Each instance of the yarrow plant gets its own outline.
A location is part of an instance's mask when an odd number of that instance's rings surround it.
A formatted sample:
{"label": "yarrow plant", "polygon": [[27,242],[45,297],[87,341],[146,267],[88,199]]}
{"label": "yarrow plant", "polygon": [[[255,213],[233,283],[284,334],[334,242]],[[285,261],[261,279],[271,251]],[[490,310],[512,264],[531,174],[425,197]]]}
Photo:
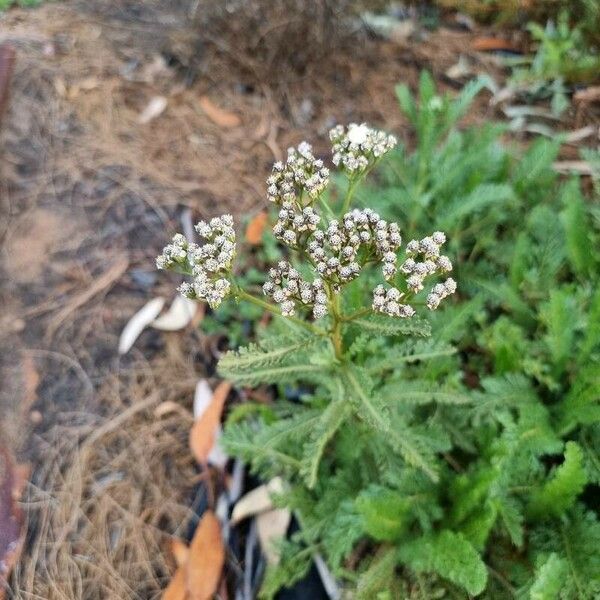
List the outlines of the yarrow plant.
{"label": "yarrow plant", "polygon": [[[350,182],[340,217],[336,218],[328,205],[325,215],[320,214],[323,195],[329,183],[330,172],[322,160],[314,157],[311,145],[304,141],[296,148],[289,148],[286,162],[276,162],[267,181],[267,199],[279,208],[273,231],[274,236],[303,262],[305,276],[286,259],[270,269],[262,291],[276,305],[264,304],[265,309],[290,318],[302,308],[309,308],[315,321],[331,315],[331,332],[338,359],[341,355],[340,323],[348,319],[340,310],[342,288],[357,278],[366,267],[379,266],[384,280],[392,287],[379,284],[373,289],[371,310],[391,317],[410,318],[417,314],[410,302],[423,289],[425,278],[452,271],[452,262],[440,252],[447,238],[443,232],[436,231],[429,237],[408,242],[399,269],[398,256],[402,242],[400,225],[383,219],[370,208],[347,210],[355,184],[396,144],[396,138],[362,124],[336,127],[329,132],[333,145],[333,163],[348,174]],[[214,309],[231,293],[236,299],[259,303],[263,302],[236,285],[231,271],[237,248],[232,216],[224,215],[196,225],[196,231],[207,242],[200,246],[178,233],[157,259],[157,268],[174,270],[193,277],[180,286],[179,291],[188,298],[204,300]],[[431,310],[436,310],[442,300],[456,291],[456,284],[452,278],[431,287],[425,305]]]}
{"label": "yarrow plant", "polygon": [[[361,600],[449,598],[593,600],[600,597],[600,522],[596,497],[600,478],[600,413],[597,384],[600,375],[600,292],[593,283],[600,277],[600,232],[594,203],[585,198],[577,178],[561,183],[553,167],[560,143],[539,139],[525,153],[514,155],[501,145],[502,128],[493,124],[456,129],[485,80],[469,83],[456,97],[438,95],[430,75],[421,74],[418,102],[406,86],[397,87],[399,103],[415,130],[416,148],[391,151],[395,138],[361,124],[332,130],[332,174],[306,143],[290,151],[287,162],[276,164],[267,185],[275,227],[264,248],[278,242],[282,252],[263,279],[233,263],[232,232],[206,231],[205,255],[178,236],[158,262],[191,277],[183,291],[218,305],[226,297],[252,304],[243,312],[268,310],[277,316],[265,327],[256,327],[257,342],[221,357],[219,374],[243,387],[267,384],[277,398],[270,404],[245,402],[230,408],[223,439],[224,447],[266,480],[279,476],[286,484],[275,502],[292,510],[300,529],[278,544],[280,564],[268,566],[260,595],[267,599],[305,574],[313,560],[327,564],[343,590],[336,596]],[[386,158],[372,185],[358,187],[381,159]],[[451,275],[461,282],[461,298],[450,298],[457,286]],[[455,276],[448,255],[461,258]]]}
{"label": "yarrow plant", "polygon": [[[427,543],[457,547],[457,555],[448,563],[426,568],[412,562],[409,554],[395,557],[396,562],[417,573],[430,570],[475,594],[485,584],[486,572],[476,552],[465,539],[450,531],[434,532],[434,519],[416,500],[421,493],[433,493],[447,467],[440,455],[452,446],[449,435],[440,429],[441,412],[431,412],[427,406],[462,404],[469,402],[459,387],[440,390],[417,378],[402,379],[405,365],[452,354],[451,347],[428,340],[430,325],[417,314],[435,310],[457,289],[457,283],[448,275],[454,267],[442,250],[447,236],[441,231],[404,243],[400,224],[386,220],[370,208],[351,208],[351,201],[360,182],[397,143],[394,137],[360,123],[331,129],[332,163],[346,179],[345,192],[337,198],[329,193],[330,170],[306,142],[288,150],[286,162],[276,162],[267,181],[267,199],[275,208],[273,235],[281,244],[283,257],[267,271],[261,290],[247,289],[239,282],[235,261],[237,242],[230,214],[197,224],[196,231],[205,241],[201,246],[178,233],[157,259],[157,267],[184,274],[188,279],[178,289],[186,297],[201,300],[216,308],[226,299],[254,304],[277,316],[256,344],[225,355],[218,365],[222,376],[240,385],[281,384],[281,398],[270,407],[245,405],[229,417],[223,441],[229,452],[246,460],[254,471],[266,478],[280,475],[287,483],[285,500],[301,524],[301,531],[283,547],[282,565],[269,571],[262,592],[266,598],[304,573],[313,555],[323,551],[331,568],[344,580],[343,560],[363,537],[391,541],[401,540],[404,532],[420,530]],[[401,519],[389,533],[371,522],[380,509],[388,523]],[[290,387],[307,390],[301,402],[290,402],[285,396]],[[456,569],[456,561],[467,564],[466,570]]]}

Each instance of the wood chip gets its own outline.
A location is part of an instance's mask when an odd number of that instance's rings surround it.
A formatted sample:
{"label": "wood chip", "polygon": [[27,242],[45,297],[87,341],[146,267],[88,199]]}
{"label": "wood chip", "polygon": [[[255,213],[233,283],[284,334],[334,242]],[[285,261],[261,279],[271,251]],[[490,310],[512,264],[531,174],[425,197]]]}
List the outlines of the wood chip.
{"label": "wood chip", "polygon": [[281,494],[283,490],[283,481],[278,476],[269,482],[258,487],[245,494],[236,504],[232,512],[231,519],[231,525],[235,525],[241,521],[251,516],[273,509],[273,502],[271,496],[273,494]]}
{"label": "wood chip", "polygon": [[164,305],[165,299],[160,297],[152,299],[148,302],[132,316],[123,329],[119,339],[118,348],[119,354],[125,354],[130,350],[137,339],[144,329],[150,325],[156,318]]}
{"label": "wood chip", "polygon": [[553,167],[555,171],[562,174],[577,173],[577,174],[591,176],[594,172],[591,165],[585,161],[558,161],[553,163]]}
{"label": "wood chip", "polygon": [[263,552],[269,564],[275,565],[279,564],[281,556],[276,542],[285,536],[291,520],[291,512],[285,508],[280,508],[267,511],[260,514],[256,517],[258,535]]}
{"label": "wood chip", "polygon": [[600,86],[592,86],[586,88],[582,90],[577,91],[573,96],[574,102],[579,103],[590,103],[600,101]]}
{"label": "wood chip", "polygon": [[483,52],[506,51],[516,53],[521,53],[520,49],[511,42],[502,38],[490,37],[478,37],[473,40],[472,45],[473,50]]}
{"label": "wood chip", "polygon": [[235,113],[221,108],[217,106],[206,96],[201,96],[199,99],[199,104],[206,115],[211,121],[220,127],[226,129],[237,127],[241,125],[241,118]]}

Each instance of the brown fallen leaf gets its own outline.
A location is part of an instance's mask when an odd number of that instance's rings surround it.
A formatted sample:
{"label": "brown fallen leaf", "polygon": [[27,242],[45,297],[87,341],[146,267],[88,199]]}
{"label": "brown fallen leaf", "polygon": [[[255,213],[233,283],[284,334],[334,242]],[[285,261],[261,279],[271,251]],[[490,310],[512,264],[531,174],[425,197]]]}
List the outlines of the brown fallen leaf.
{"label": "brown fallen leaf", "polygon": [[231,388],[231,383],[224,381],[217,386],[214,392],[210,403],[201,414],[199,414],[190,431],[189,442],[191,451],[193,455],[199,463],[203,464],[207,462],[209,455],[215,444],[218,428],[220,424],[222,414],[225,401]]}
{"label": "brown fallen leaf", "polygon": [[173,556],[178,567],[182,567],[187,563],[189,555],[189,549],[187,545],[181,540],[176,538],[171,541],[171,552]]}
{"label": "brown fallen leaf", "polygon": [[251,219],[247,226],[245,236],[247,242],[251,245],[259,245],[262,241],[263,234],[268,221],[268,217],[267,212],[261,211]]}
{"label": "brown fallen leaf", "polygon": [[187,587],[189,600],[210,600],[218,587],[225,559],[225,554],[219,521],[211,510],[206,510],[197,528],[189,548],[189,556],[187,566]]}
{"label": "brown fallen leaf", "polygon": [[187,591],[187,571],[186,564],[178,567],[169,584],[163,593],[162,600],[187,600],[189,597]]}
{"label": "brown fallen leaf", "polygon": [[489,37],[478,37],[473,40],[472,45],[473,50],[482,52],[505,51],[520,53],[522,52],[519,48],[509,41],[501,38]]}
{"label": "brown fallen leaf", "polygon": [[202,109],[208,118],[221,128],[233,128],[238,127],[241,123],[241,118],[235,113],[221,108],[216,105],[206,96],[201,96],[199,99],[199,104]]}
{"label": "brown fallen leaf", "polygon": [[23,478],[24,474],[17,471],[12,456],[7,448],[0,446],[0,599],[4,598],[3,590],[11,570],[19,555],[23,540],[23,514],[17,504],[24,482]]}

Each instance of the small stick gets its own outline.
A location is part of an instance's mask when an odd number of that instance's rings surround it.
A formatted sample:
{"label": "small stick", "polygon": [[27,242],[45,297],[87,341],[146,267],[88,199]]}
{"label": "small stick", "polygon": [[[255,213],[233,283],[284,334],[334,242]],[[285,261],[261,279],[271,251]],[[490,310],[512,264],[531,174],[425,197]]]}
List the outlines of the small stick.
{"label": "small stick", "polygon": [[9,90],[9,86],[13,71],[15,58],[15,50],[10,44],[4,44],[0,46],[0,124],[8,102]]}

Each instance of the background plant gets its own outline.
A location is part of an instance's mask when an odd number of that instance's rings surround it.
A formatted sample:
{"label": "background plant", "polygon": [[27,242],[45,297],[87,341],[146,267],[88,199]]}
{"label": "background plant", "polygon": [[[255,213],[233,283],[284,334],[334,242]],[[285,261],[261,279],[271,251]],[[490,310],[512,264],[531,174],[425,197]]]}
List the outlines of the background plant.
{"label": "background plant", "polygon": [[[599,267],[597,208],[583,197],[578,178],[560,181],[551,166],[558,152],[558,143],[539,139],[524,153],[509,152],[500,142],[503,126],[489,125],[458,131],[454,128],[481,83],[470,84],[456,100],[438,97],[428,74],[422,74],[418,103],[404,85],[397,89],[401,105],[415,130],[418,142],[413,153],[402,147],[384,167],[379,186],[366,192],[363,199],[387,216],[401,217],[409,224],[407,234],[414,235],[433,221],[449,231],[450,253],[457,258],[457,279],[463,283],[457,317],[462,322],[452,339],[459,344],[463,372],[489,392],[488,396],[496,405],[493,415],[503,421],[501,437],[486,449],[486,465],[465,476],[465,493],[477,495],[481,520],[519,524],[510,536],[535,565],[548,560],[562,572],[561,597],[594,597],[597,587],[598,552],[588,551],[589,563],[573,553],[571,533],[580,529],[587,531],[576,543],[590,543],[599,532],[596,517],[597,506],[588,500],[598,482],[597,438],[599,429],[598,391],[600,336],[597,324],[600,296],[597,290]],[[499,573],[510,567],[508,581],[525,591],[532,581],[504,556]],[[563,490],[541,509],[538,496],[558,489],[561,478]],[[512,508],[493,508],[501,494]],[[535,489],[546,475],[556,482]],[[494,544],[490,557],[494,561],[501,545]],[[538,566],[539,573],[554,570]],[[514,410],[510,423],[503,419]]]}

